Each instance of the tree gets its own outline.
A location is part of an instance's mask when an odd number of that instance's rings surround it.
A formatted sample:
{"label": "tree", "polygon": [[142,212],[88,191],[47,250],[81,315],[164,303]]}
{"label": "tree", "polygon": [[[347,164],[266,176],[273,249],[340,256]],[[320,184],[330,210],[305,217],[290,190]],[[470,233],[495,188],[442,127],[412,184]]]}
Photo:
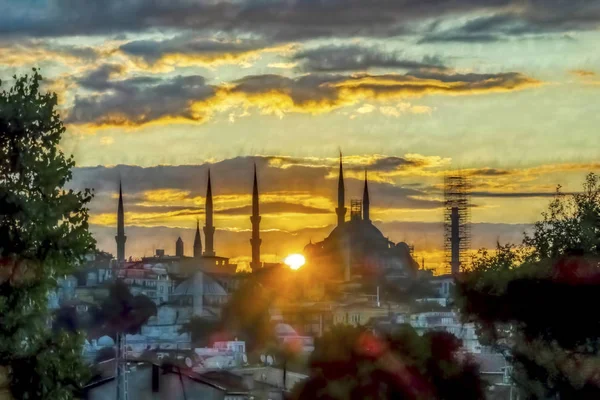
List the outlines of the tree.
{"label": "tree", "polygon": [[94,248],[94,241],[88,230],[88,204],[92,197],[90,190],[76,191],[64,189],[72,177],[71,169],[76,165],[72,157],[67,157],[58,146],[65,129],[56,111],[57,97],[52,93],[40,93],[41,75],[34,69],[32,76],[15,77],[14,85],[0,94],[0,366],[9,371],[12,395],[17,398],[64,399],[71,398],[73,390],[85,380],[86,369],[81,359],[82,337],[63,332],[52,336],[48,325],[47,294],[56,287],[56,278],[72,272],[76,266],[82,263],[84,255]]}
{"label": "tree", "polygon": [[183,325],[179,332],[179,333],[190,332],[192,343],[198,347],[206,347],[211,345],[213,341],[212,339],[219,331],[220,325],[219,321],[201,317],[193,316],[190,321]]}
{"label": "tree", "polygon": [[420,336],[408,325],[399,326],[397,330],[391,334],[383,337],[376,335],[362,327],[345,326],[337,325],[316,341],[315,348],[310,361],[310,378],[294,389],[293,398],[304,399],[454,399],[483,399],[483,385],[479,377],[477,366],[468,359],[459,357],[460,340],[450,334],[442,332],[431,333]]}
{"label": "tree", "polygon": [[492,345],[506,353],[514,368],[514,380],[528,398],[545,398],[556,397],[574,399],[600,398],[600,312],[593,305],[600,300],[600,189],[598,177],[591,173],[586,179],[582,193],[567,195],[561,193],[560,188],[530,235],[526,235],[519,246],[499,246],[494,255],[481,250],[474,261],[474,269],[462,277],[457,286],[458,300],[464,318],[477,324],[484,338]]}
{"label": "tree", "polygon": [[249,353],[260,351],[275,342],[274,324],[271,319],[270,310],[274,303],[277,295],[274,282],[279,281],[280,274],[276,270],[254,273],[244,281],[232,296],[221,312],[221,327],[223,331],[229,333],[230,338],[236,337],[246,342],[246,348]]}
{"label": "tree", "polygon": [[96,324],[100,326],[99,330],[102,335],[108,335],[116,339],[117,334],[121,333],[128,334],[135,334],[140,332],[142,326],[147,323],[150,317],[156,315],[157,311],[157,307],[153,301],[143,294],[133,295],[125,283],[119,279],[110,285],[109,290],[109,295],[95,312],[95,316]]}

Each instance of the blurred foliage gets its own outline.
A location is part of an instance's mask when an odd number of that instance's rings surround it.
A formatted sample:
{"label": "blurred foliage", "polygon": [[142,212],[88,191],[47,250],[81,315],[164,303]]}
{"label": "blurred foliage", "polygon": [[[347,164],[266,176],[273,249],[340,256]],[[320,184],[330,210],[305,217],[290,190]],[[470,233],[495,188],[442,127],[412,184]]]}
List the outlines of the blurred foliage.
{"label": "blurred foliage", "polygon": [[126,284],[120,278],[109,286],[109,295],[97,310],[95,319],[101,327],[102,334],[109,335],[114,338],[117,333],[136,334],[140,332],[142,326],[148,322],[149,318],[157,314],[157,308],[155,303],[149,298],[143,294],[133,295]]}
{"label": "blurred foliage", "polygon": [[57,99],[54,93],[40,93],[41,76],[35,69],[32,74],[14,78],[13,86],[0,92],[0,345],[0,365],[9,367],[12,393],[15,398],[44,399],[67,399],[72,397],[72,391],[86,379],[86,368],[81,359],[82,336],[64,333],[52,334],[48,326],[47,296],[56,286],[56,278],[70,273],[83,262],[84,256],[94,248],[94,241],[88,230],[88,204],[93,195],[87,190],[80,192],[64,188],[71,179],[75,161],[61,151],[59,145],[65,129],[56,110]]}
{"label": "blurred foliage", "polygon": [[521,245],[499,245],[493,254],[482,249],[475,258],[472,270],[463,276],[457,284],[457,301],[465,320],[476,322],[482,339],[505,353],[512,362],[514,369],[514,378],[526,398],[543,398],[556,397],[574,399],[600,398],[600,311],[590,306],[600,301],[600,185],[597,175],[588,174],[582,192],[571,195],[562,194],[559,188],[547,211],[542,214],[542,221],[535,223],[532,234],[526,235]]}
{"label": "blurred foliage", "polygon": [[133,295],[126,284],[121,279],[107,284],[109,294],[100,305],[89,305],[88,312],[78,313],[74,306],[64,306],[56,311],[53,323],[53,331],[64,330],[69,332],[84,331],[91,337],[98,337],[107,335],[116,340],[117,333],[135,334],[140,332],[142,326],[148,322],[149,318],[157,314],[157,308],[154,302],[144,294]]}
{"label": "blurred foliage", "polygon": [[410,325],[402,325],[389,335],[377,336],[365,328],[342,325],[336,325],[315,343],[315,350],[310,359],[310,378],[294,388],[292,398],[299,399],[462,399],[483,399],[483,385],[480,379],[476,365],[468,359],[459,355],[461,343],[455,336],[444,332],[428,333],[420,337]]}
{"label": "blurred foliage", "polygon": [[275,297],[271,279],[275,279],[268,272],[253,274],[247,278],[232,296],[221,312],[221,320],[220,325],[223,332],[228,332],[228,339],[237,338],[246,342],[247,352],[251,353],[259,351],[275,342],[274,324],[271,320],[270,310],[274,303]]}
{"label": "blurred foliage", "polygon": [[196,316],[193,316],[190,321],[183,325],[179,331],[179,333],[190,332],[192,343],[194,347],[210,347],[213,343],[213,339],[216,338],[220,329],[220,321]]}

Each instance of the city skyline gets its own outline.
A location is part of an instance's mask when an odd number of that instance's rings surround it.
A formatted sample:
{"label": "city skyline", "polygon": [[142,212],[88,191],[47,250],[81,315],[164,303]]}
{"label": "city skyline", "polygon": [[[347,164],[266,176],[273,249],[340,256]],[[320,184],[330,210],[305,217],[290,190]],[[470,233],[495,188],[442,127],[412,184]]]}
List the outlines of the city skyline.
{"label": "city skyline", "polygon": [[115,253],[118,181],[123,181],[128,256],[150,255],[156,247],[174,254],[175,240],[181,235],[190,253],[198,216],[203,224],[207,171],[211,168],[214,200],[215,251],[220,254],[248,262],[252,184],[252,164],[256,163],[260,181],[262,255],[266,261],[281,261],[288,253],[300,251],[309,240],[322,240],[335,225],[337,153],[343,150],[346,179],[346,201],[361,197],[364,169],[368,170],[372,221],[394,241],[409,241],[433,268],[442,246],[442,176],[460,169],[473,180],[474,247],[493,246],[496,240],[518,241],[522,231],[539,218],[559,183],[565,192],[578,191],[587,172],[600,172],[600,152],[597,141],[600,118],[594,107],[600,84],[600,57],[595,50],[600,9],[594,2],[527,1],[492,1],[483,6],[471,0],[427,2],[371,2],[369,8],[351,0],[330,2],[184,1],[148,3],[112,0],[97,8],[89,2],[37,1],[34,13],[29,2],[7,2],[0,20],[0,79],[10,83],[11,76],[38,67],[47,79],[45,89],[56,91],[67,130],[61,148],[76,157],[73,188],[93,187],[96,195],[91,205],[91,228],[102,249]]}

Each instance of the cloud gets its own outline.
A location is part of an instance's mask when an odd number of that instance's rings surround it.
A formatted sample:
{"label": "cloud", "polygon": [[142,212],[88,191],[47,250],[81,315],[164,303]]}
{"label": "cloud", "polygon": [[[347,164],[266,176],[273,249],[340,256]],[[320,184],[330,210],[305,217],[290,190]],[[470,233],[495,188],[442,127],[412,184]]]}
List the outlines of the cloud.
{"label": "cloud", "polygon": [[101,3],[91,0],[52,0],[38,3],[34,12],[29,2],[10,2],[4,6],[0,21],[0,35],[21,36],[110,35],[134,32],[161,31],[223,32],[232,35],[260,37],[273,41],[291,41],[335,37],[389,37],[419,32],[421,22],[458,15],[488,15],[472,19],[457,31],[470,35],[515,35],[544,32],[563,32],[596,29],[600,16],[600,7],[597,2],[586,0],[532,0],[515,4],[509,0],[489,0],[484,2],[473,0],[440,0],[432,2],[375,0],[368,1],[354,0],[323,1],[277,0],[272,1],[252,0],[222,1],[157,0],[152,2],[133,0],[106,0]]}
{"label": "cloud", "polygon": [[574,70],[568,71],[572,74],[576,76],[584,78],[587,77],[593,77],[597,76],[597,73],[593,71],[589,70],[578,69]]}
{"label": "cloud", "polygon": [[574,31],[581,31],[596,30],[600,21],[600,3],[583,0],[567,2],[559,0],[533,0],[525,3],[517,4],[495,10],[489,8],[487,15],[479,16],[469,19],[458,27],[439,29],[442,23],[433,24],[434,29],[423,36],[420,43],[448,42],[485,43],[500,41],[518,37],[544,37],[549,34],[562,34]]}
{"label": "cloud", "polygon": [[[252,179],[252,165],[256,163],[259,174],[259,186],[261,197],[261,210],[267,213],[333,214],[337,190],[337,165],[315,160],[315,165],[311,166],[297,164],[283,167],[281,163],[273,163],[273,157],[238,157],[208,164],[177,166],[165,166],[147,167],[128,166],[75,168],[71,187],[78,189],[89,187],[95,189],[96,196],[92,203],[92,212],[96,214],[112,214],[116,204],[115,194],[121,178],[127,207],[133,206],[138,223],[151,223],[171,217],[191,221],[203,208],[207,171],[211,169],[215,208],[221,215],[233,217],[244,214],[251,203]],[[427,193],[415,188],[405,187],[372,178],[369,185],[372,207],[392,209],[434,209],[441,206],[441,202],[427,197]],[[363,170],[352,171],[353,164],[349,161],[347,165],[346,184],[348,198],[362,196],[363,182]],[[392,168],[408,168],[408,164],[415,166],[416,162],[395,160],[386,163],[386,161],[371,162],[370,176],[376,178],[377,171],[392,173]],[[157,206],[182,207],[181,209],[157,208]],[[242,223],[248,224],[244,215]],[[111,218],[104,223],[111,223]],[[306,164],[308,160],[300,160]]]}
{"label": "cloud", "polygon": [[[279,202],[266,202],[268,203],[261,202],[260,207],[260,211],[261,215],[268,214],[330,214],[332,210],[306,206],[301,204],[297,204],[278,201]],[[217,210],[216,214],[233,215],[245,215],[243,216],[251,215],[252,211],[252,205],[246,205],[246,206]]]}
{"label": "cloud", "polygon": [[333,2],[299,1],[263,1],[259,0],[217,1],[160,0],[148,2],[133,0],[105,0],[101,4],[91,0],[53,0],[36,5],[36,12],[32,12],[28,3],[13,2],[4,8],[0,21],[0,34],[9,35],[50,36],[116,34],[154,30],[180,29],[201,32],[226,32],[232,34],[248,34],[283,41],[328,37],[377,36],[382,37],[410,32],[410,28],[414,21],[459,12],[467,12],[504,5],[507,0],[489,0],[484,7],[476,0],[441,0],[433,3],[411,2],[392,2],[384,0],[375,0],[368,2],[357,0],[341,0]]}
{"label": "cloud", "polygon": [[70,67],[81,66],[97,60],[105,51],[86,46],[63,45],[46,41],[24,39],[26,40],[0,40],[0,66],[13,67],[17,67],[34,65],[38,67],[45,64],[54,63],[60,63]]}
{"label": "cloud", "polygon": [[122,72],[122,67],[117,65],[104,65],[86,76],[78,80],[79,87],[96,92],[88,96],[79,95],[75,97],[74,105],[68,113],[65,123],[74,124],[90,124],[100,126],[106,125],[115,126],[137,126],[163,120],[171,121],[176,120],[199,122],[204,121],[208,118],[207,114],[195,112],[192,108],[193,102],[209,98],[214,95],[214,89],[200,76],[177,76],[172,78],[138,77],[117,80],[112,78]]}
{"label": "cloud", "polygon": [[366,100],[390,100],[434,94],[459,95],[481,94],[493,92],[505,92],[522,89],[539,85],[541,82],[519,73],[479,74],[447,74],[440,72],[431,72],[420,71],[407,74],[388,74],[380,75],[360,74],[348,76],[344,75],[312,75],[302,76],[294,79],[276,75],[265,75],[249,76],[234,82],[232,86],[219,91],[222,96],[237,97],[249,106],[256,106],[268,114],[279,114],[289,112],[307,112],[316,114],[330,111],[340,107],[354,104]]}
{"label": "cloud", "polygon": [[436,57],[426,56],[420,61],[411,60],[395,52],[389,52],[377,47],[369,47],[354,45],[339,46],[331,45],[304,50],[297,53],[293,56],[293,60],[300,63],[300,69],[313,72],[334,72],[365,71],[372,68],[389,69],[398,69],[409,70],[425,68],[445,69],[441,60]]}
{"label": "cloud", "polygon": [[142,67],[147,69],[151,68],[156,69],[199,65],[208,66],[227,64],[238,64],[245,65],[260,57],[261,52],[276,52],[284,54],[290,51],[293,46],[273,46],[263,40],[222,39],[201,37],[195,35],[185,34],[173,38],[160,40],[137,40],[120,45],[119,50],[123,53],[134,58]]}
{"label": "cloud", "polygon": [[[287,112],[317,114],[330,112],[344,106],[354,105],[367,100],[376,101],[390,101],[433,94],[458,95],[470,95],[519,90],[540,85],[540,81],[516,72],[492,74],[459,74],[445,71],[419,70],[404,74],[356,74],[352,75],[310,74],[294,78],[273,74],[247,76],[229,83],[209,85],[202,76],[195,75],[160,78],[153,76],[142,76],[120,79],[125,67],[114,64],[105,64],[77,81],[82,88],[95,92],[87,96],[81,95],[77,96],[65,122],[73,124],[87,124],[93,126],[138,126],[146,124],[177,121],[201,123],[208,121],[213,114],[241,107],[245,110],[256,107],[262,114],[283,117]],[[427,108],[422,110],[413,109],[413,112],[427,112],[432,111]]]}

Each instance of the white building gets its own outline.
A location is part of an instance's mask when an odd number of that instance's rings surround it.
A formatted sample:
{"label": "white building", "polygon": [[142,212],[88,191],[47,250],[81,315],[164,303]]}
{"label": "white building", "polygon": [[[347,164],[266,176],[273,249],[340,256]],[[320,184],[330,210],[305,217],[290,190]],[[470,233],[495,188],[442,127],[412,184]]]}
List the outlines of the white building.
{"label": "white building", "polygon": [[474,324],[470,323],[465,324],[461,323],[457,314],[452,311],[446,311],[442,312],[428,312],[412,314],[407,322],[421,335],[426,332],[437,331],[441,331],[450,333],[462,340],[465,351],[472,353],[481,353],[483,347],[479,341],[476,333]]}
{"label": "white building", "polygon": [[127,262],[118,272],[118,277],[123,280],[130,290],[133,295],[144,294],[158,305],[168,302],[169,296],[173,290],[174,282],[170,279],[166,268],[160,264],[144,264],[140,262]]}

